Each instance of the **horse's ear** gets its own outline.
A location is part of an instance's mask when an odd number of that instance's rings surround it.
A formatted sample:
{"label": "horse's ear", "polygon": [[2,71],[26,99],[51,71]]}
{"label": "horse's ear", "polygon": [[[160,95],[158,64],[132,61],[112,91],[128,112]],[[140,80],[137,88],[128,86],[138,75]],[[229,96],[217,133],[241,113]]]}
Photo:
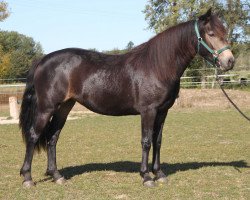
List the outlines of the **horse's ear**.
{"label": "horse's ear", "polygon": [[209,8],[207,12],[203,15],[200,16],[199,19],[200,20],[204,22],[204,24],[208,23],[211,17],[212,13],[212,8]]}

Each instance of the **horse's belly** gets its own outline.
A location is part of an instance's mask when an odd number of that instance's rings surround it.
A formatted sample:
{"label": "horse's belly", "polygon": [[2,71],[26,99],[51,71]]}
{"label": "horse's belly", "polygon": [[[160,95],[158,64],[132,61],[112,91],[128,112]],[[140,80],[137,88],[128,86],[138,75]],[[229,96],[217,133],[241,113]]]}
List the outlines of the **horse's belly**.
{"label": "horse's belly", "polygon": [[111,92],[107,90],[95,90],[95,92],[93,92],[83,93],[80,98],[75,99],[81,104],[90,110],[97,113],[107,115],[121,116],[124,115],[133,115],[140,114],[134,109],[133,102],[133,98],[129,95],[127,93],[115,92]]}

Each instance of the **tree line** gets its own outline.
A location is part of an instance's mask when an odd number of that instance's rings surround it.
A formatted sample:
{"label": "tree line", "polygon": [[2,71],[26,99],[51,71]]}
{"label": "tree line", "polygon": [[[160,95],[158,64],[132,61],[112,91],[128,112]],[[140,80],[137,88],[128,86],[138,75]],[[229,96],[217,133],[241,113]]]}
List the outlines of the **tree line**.
{"label": "tree line", "polygon": [[[228,30],[228,38],[232,44],[232,49],[235,57],[239,57],[239,61],[241,69],[248,70],[250,69],[249,57],[250,53],[249,36],[250,38],[250,18],[249,14],[250,8],[250,4],[248,0],[193,0],[189,1],[183,0],[149,0],[143,11],[145,15],[145,18],[148,24],[148,28],[152,30],[156,33],[162,32],[164,30],[169,27],[188,20],[194,19],[211,7],[219,14]],[[43,50],[41,44],[34,41],[34,39],[14,31],[4,31],[0,30],[0,79],[12,78],[13,79],[26,77],[28,71],[32,64],[33,60],[40,59],[43,55]],[[201,72],[193,71],[191,70],[194,69],[204,68],[207,64],[199,57],[193,60],[189,67],[188,76],[195,76],[202,75]],[[10,14],[8,10],[8,4],[2,0],[0,3],[0,21],[5,20]],[[115,54],[125,53],[134,47],[134,44],[131,40],[124,49],[120,49],[116,48],[112,50],[104,51],[104,53]]]}

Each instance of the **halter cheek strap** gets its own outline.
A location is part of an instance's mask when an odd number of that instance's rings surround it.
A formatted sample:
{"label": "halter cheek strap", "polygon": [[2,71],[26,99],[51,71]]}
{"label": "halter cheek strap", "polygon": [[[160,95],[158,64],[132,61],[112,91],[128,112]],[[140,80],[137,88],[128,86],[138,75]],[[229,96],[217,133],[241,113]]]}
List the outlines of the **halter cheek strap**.
{"label": "halter cheek strap", "polygon": [[226,46],[218,50],[214,50],[210,48],[202,38],[200,35],[198,27],[198,20],[196,20],[195,23],[195,30],[198,41],[198,48],[197,46],[198,52],[197,50],[198,54],[200,50],[200,45],[203,45],[205,48],[206,49],[213,55],[213,63],[212,63],[207,60],[206,61],[210,64],[214,66],[215,65],[217,60],[218,60],[219,54],[220,54],[224,51],[231,48],[229,47],[231,46]]}

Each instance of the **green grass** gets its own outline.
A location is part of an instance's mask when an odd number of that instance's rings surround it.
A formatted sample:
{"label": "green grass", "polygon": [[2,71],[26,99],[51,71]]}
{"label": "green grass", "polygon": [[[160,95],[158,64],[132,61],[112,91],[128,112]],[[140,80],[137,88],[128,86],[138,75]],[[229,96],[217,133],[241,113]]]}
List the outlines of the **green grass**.
{"label": "green grass", "polygon": [[10,117],[9,111],[4,111],[6,110],[0,112],[0,117],[5,117],[6,118]]}
{"label": "green grass", "polygon": [[163,171],[168,174],[168,184],[151,189],[143,187],[139,172],[141,156],[140,133],[140,118],[131,116],[125,117],[110,117],[95,115],[87,115],[81,119],[67,122],[58,142],[57,157],[58,168],[68,180],[64,186],[57,185],[43,175],[46,168],[46,156],[44,152],[35,155],[32,168],[33,172],[33,178],[37,183],[36,187],[29,189],[22,189],[22,179],[19,175],[19,170],[22,164],[24,155],[24,146],[17,125],[0,125],[0,132],[1,141],[0,146],[1,151],[0,174],[0,199],[88,199],[92,200],[109,199],[208,199],[250,199],[250,125],[233,110],[217,111],[207,111],[187,109],[182,111],[171,111],[165,124],[161,156]]}

